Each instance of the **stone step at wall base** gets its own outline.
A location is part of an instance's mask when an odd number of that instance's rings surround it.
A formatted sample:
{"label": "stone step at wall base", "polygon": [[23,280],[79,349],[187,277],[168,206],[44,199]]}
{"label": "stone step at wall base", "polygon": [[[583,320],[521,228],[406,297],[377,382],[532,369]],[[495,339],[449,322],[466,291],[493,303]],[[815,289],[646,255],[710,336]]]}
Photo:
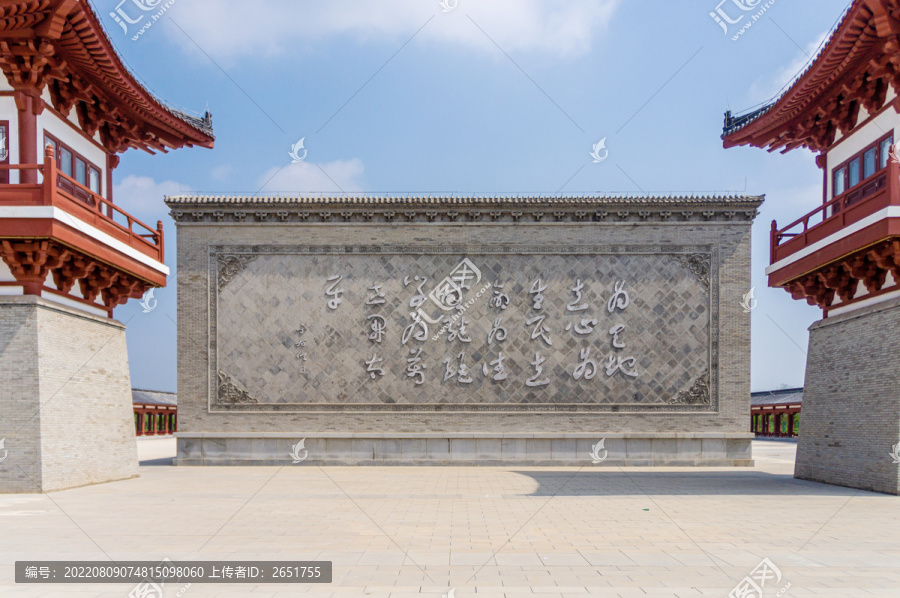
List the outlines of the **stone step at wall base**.
{"label": "stone step at wall base", "polygon": [[[290,438],[284,434],[251,436],[245,433],[233,438],[219,433],[212,435],[178,433],[177,465],[452,465],[515,466],[583,466],[752,467],[751,434],[706,435],[702,438],[669,438],[659,434],[644,438],[631,434],[588,439],[580,435],[569,438],[564,436],[520,438],[490,437],[466,438],[444,437],[431,433],[417,437],[410,433],[397,438],[382,434],[375,438],[341,437],[330,434],[325,438],[301,434]],[[604,449],[597,453],[605,459],[595,464],[591,456],[592,448],[601,438],[605,438]],[[293,464],[292,449],[303,438],[305,448],[297,453],[303,460]]]}

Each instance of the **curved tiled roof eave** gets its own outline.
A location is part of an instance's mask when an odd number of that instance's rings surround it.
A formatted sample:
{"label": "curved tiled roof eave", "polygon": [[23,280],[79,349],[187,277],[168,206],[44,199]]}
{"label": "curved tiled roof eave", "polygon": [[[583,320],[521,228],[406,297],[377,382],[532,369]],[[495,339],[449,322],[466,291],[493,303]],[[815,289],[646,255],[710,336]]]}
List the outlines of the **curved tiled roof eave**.
{"label": "curved tiled roof eave", "polygon": [[[119,151],[129,146],[148,149],[159,149],[157,145],[173,148],[196,145],[212,148],[214,141],[211,118],[208,114],[200,118],[189,115],[168,105],[144,86],[124,63],[89,0],[76,0],[67,9],[59,25],[53,25],[45,37],[38,37],[55,47],[56,57],[67,65],[66,69],[89,87],[93,99],[121,106],[123,119],[139,126],[142,134],[126,141]],[[58,5],[48,0],[6,0],[0,8],[0,26],[11,40],[21,39],[14,35],[44,24]]]}
{"label": "curved tiled roof eave", "polygon": [[[777,97],[761,107],[750,111],[742,115],[732,116],[731,112],[726,112],[722,138],[726,143],[726,147],[749,144],[749,134],[736,139],[732,137],[738,133],[746,130],[771,113],[776,120],[772,125],[772,129],[787,122],[812,103],[810,99],[810,91],[830,87],[845,67],[852,47],[838,64],[826,64],[831,58],[831,52],[836,52],[833,45],[839,41],[858,15],[857,11],[864,4],[859,0],[854,0],[839,19],[836,26],[820,47],[818,53],[810,60],[806,66]],[[855,45],[859,38],[854,38]]]}
{"label": "curved tiled roof eave", "polygon": [[[146,99],[158,109],[166,114],[172,119],[177,119],[213,142],[211,117],[200,119],[186,114],[169,106],[161,99],[144,86],[122,61],[111,39],[104,28],[100,19],[88,0],[77,0],[85,7],[88,18],[93,20],[92,29],[99,33],[97,38],[102,47],[100,57],[111,57],[112,62],[109,66],[113,72],[107,73],[119,77],[123,72],[129,80],[130,86],[119,86],[120,92],[132,92],[128,95],[134,96],[133,91],[136,89],[142,92]],[[99,64],[95,53],[90,53],[94,62]],[[202,140],[194,141],[198,145],[203,145]],[[177,128],[177,124],[174,120],[172,124]],[[90,51],[86,44],[84,50]],[[163,116],[158,113],[152,116]]]}

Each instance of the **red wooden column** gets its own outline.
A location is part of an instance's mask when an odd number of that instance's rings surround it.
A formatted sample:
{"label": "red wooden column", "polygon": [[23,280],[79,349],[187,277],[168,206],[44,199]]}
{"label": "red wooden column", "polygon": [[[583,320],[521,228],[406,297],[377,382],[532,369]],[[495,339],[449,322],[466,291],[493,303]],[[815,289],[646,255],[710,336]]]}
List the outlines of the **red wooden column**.
{"label": "red wooden column", "polygon": [[[119,156],[113,153],[108,153],[106,160],[106,170],[105,193],[100,193],[111,203],[113,203],[113,172],[120,162]],[[112,206],[107,206],[107,216],[111,219],[113,216],[113,210]]]}
{"label": "red wooden column", "polygon": [[[14,95],[18,113],[19,164],[38,164],[38,147],[37,138],[38,134],[37,117],[43,110],[43,103],[37,90],[17,90]],[[34,184],[38,182],[37,172],[31,170],[20,170],[20,183],[29,183]]]}

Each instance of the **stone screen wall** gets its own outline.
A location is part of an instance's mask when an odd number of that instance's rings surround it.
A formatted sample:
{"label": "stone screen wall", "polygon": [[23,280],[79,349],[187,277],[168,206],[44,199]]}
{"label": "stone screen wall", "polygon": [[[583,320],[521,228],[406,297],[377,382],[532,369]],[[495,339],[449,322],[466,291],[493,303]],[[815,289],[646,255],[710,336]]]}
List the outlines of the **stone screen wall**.
{"label": "stone screen wall", "polygon": [[[696,433],[748,435],[750,352],[750,319],[739,304],[750,287],[750,227],[762,198],[640,198],[512,199],[237,197],[185,197],[166,198],[178,226],[179,429],[181,434],[334,434],[493,434]],[[461,264],[478,275],[465,279],[458,313],[453,283]],[[534,309],[535,289],[544,287],[541,309]],[[451,329],[440,331],[447,319],[455,316]]]}

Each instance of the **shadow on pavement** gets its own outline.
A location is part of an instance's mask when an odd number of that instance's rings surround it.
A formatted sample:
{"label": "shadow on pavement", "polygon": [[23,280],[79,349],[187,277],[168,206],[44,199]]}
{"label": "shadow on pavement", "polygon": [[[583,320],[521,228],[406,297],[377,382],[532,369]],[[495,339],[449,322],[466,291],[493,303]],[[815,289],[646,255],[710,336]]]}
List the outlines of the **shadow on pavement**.
{"label": "shadow on pavement", "polygon": [[587,471],[515,471],[515,473],[532,478],[540,487],[526,496],[640,496],[647,495],[728,496],[754,495],[763,496],[779,495],[792,496],[850,496],[861,492],[853,489],[796,479],[791,474],[775,474],[757,471],[706,471],[664,472],[605,470]]}
{"label": "shadow on pavement", "polygon": [[139,461],[139,466],[172,466],[173,464],[174,457],[163,458],[151,459]]}

